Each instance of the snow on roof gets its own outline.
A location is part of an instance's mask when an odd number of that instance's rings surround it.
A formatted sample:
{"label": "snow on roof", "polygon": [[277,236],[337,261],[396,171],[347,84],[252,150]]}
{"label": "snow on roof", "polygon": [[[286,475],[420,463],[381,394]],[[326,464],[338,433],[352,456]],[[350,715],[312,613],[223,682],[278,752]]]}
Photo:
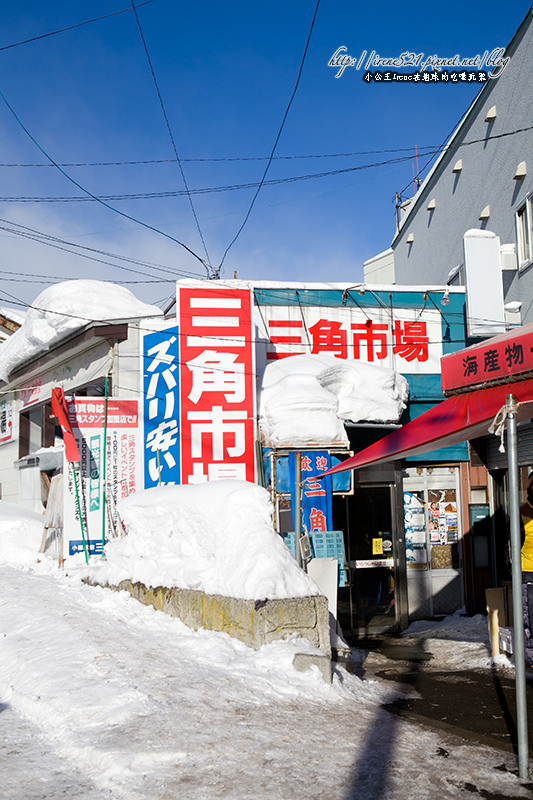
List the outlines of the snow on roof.
{"label": "snow on roof", "polygon": [[48,350],[61,339],[93,322],[110,321],[122,321],[163,315],[158,307],[141,302],[125,287],[102,281],[90,280],[75,280],[58,283],[40,293],[30,307],[20,328],[0,346],[0,380],[7,381],[9,374],[21,363]]}
{"label": "snow on roof", "polygon": [[364,363],[341,360],[328,355],[303,355],[272,362],[265,369],[260,398],[260,426],[265,446],[297,446],[349,444],[343,422],[394,422],[399,420],[408,398],[408,382],[403,376],[393,370]]}
{"label": "snow on roof", "polygon": [[128,536],[110,541],[105,548],[106,560],[90,564],[89,571],[91,578],[114,585],[127,578],[152,587],[159,586],[198,590],[211,594],[244,599],[278,599],[321,594],[319,588],[298,565],[278,534],[274,531],[271,518],[272,508],[269,493],[259,485],[237,480],[220,480],[201,484],[157,487],[138,492],[120,502],[118,508],[128,530]]}
{"label": "snow on roof", "polygon": [[24,321],[26,315],[25,311],[2,305],[0,307],[0,315],[8,319],[21,325]]}

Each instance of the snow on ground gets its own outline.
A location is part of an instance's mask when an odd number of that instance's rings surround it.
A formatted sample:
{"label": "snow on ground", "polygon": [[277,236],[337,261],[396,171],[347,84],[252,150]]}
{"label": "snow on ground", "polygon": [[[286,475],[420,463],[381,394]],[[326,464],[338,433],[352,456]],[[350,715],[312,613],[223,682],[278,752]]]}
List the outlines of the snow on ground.
{"label": "snow on ground", "polygon": [[480,614],[470,617],[459,611],[438,622],[432,621],[421,621],[413,622],[402,635],[407,639],[414,639],[424,643],[425,649],[433,655],[433,660],[428,663],[429,669],[463,669],[489,669],[493,666],[515,670],[512,663],[504,654],[492,659],[487,617]]}
{"label": "snow on ground", "polygon": [[408,384],[405,378],[393,370],[364,363],[346,361],[325,355],[303,355],[272,362],[265,367],[260,396],[260,427],[266,446],[325,444],[349,444],[343,421],[395,422],[400,418],[408,396]]}
{"label": "snow on ground", "polygon": [[35,562],[41,543],[43,532],[43,516],[36,512],[21,509],[18,505],[0,500],[0,564],[5,562],[19,566],[30,565]]}
{"label": "snow on ground", "polygon": [[106,547],[106,561],[94,559],[90,567],[90,574],[96,581],[117,585],[121,580],[132,579],[153,587],[162,586],[201,590],[207,593],[246,599],[276,599],[320,594],[320,590],[307,574],[301,570],[272,525],[272,506],[269,493],[257,484],[235,480],[222,480],[200,484],[157,487],[138,492],[120,502],[118,508],[129,532],[128,536],[110,542]]}
{"label": "snow on ground", "polygon": [[0,554],[0,718],[4,722],[0,749],[3,759],[2,796],[8,800],[80,799],[165,800],[169,798],[243,800],[394,800],[471,797],[474,790],[482,797],[529,797],[529,793],[512,772],[516,767],[514,757],[419,727],[383,710],[381,704],[394,698],[383,686],[336,669],[331,686],[325,683],[314,668],[301,674],[292,668],[292,655],[301,645],[294,641],[278,642],[255,651],[222,633],[189,630],[179,621],[134,601],[129,595],[86,585],[45,557],[37,564],[34,531],[25,516],[23,527],[17,516],[2,515],[0,537],[19,537],[14,559],[7,544]]}
{"label": "snow on ground", "polygon": [[108,282],[92,280],[74,280],[59,283],[49,287],[39,294],[27,312],[21,327],[2,344],[0,350],[0,380],[7,381],[11,371],[22,362],[47,350],[54,344],[73,332],[83,328],[92,321],[105,321],[133,319],[163,315],[161,309],[138,300],[128,289]]}

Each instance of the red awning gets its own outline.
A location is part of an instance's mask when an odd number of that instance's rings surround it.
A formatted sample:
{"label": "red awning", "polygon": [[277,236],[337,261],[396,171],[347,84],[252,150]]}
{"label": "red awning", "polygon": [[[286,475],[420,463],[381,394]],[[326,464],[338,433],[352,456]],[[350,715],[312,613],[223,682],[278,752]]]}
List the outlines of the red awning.
{"label": "red awning", "polygon": [[533,418],[533,379],[527,379],[510,384],[482,389],[454,396],[443,401],[414,420],[329,470],[327,474],[395,460],[419,454],[481,436],[488,433],[488,427],[498,412],[506,403],[506,397],[510,392],[522,403],[529,401],[527,405],[519,407],[517,413],[517,421]]}

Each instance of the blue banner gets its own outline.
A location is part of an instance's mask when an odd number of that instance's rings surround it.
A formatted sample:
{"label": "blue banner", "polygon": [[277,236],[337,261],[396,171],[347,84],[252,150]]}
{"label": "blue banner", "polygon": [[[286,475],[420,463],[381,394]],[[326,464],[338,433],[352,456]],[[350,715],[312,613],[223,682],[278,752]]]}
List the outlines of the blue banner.
{"label": "blue banner", "polygon": [[[332,529],[332,488],[331,475],[317,481],[317,477],[330,469],[330,454],[326,451],[309,451],[300,453],[301,463],[301,506],[302,512],[301,516],[302,530],[306,529],[308,533],[312,531],[328,531]],[[292,451],[289,455],[289,466],[291,485],[291,494],[293,513],[293,524],[295,524],[295,464],[296,454]]]}
{"label": "blue banner", "polygon": [[159,485],[180,484],[179,396],[178,371],[179,359],[179,344],[178,327],[174,327],[144,335],[142,346],[143,374],[143,408],[144,432],[143,436],[144,458],[144,489]]}

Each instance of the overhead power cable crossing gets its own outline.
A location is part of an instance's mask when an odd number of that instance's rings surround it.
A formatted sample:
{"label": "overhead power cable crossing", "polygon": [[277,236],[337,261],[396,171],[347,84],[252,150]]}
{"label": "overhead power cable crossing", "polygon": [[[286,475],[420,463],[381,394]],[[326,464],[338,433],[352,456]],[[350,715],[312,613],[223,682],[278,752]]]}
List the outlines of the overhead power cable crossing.
{"label": "overhead power cable crossing", "polygon": [[204,237],[200,225],[180,158],[178,152],[175,140],[160,90],[146,42],[139,17],[133,0],[131,0],[131,4],[148,64],[168,133],[170,138],[176,161],[178,165],[190,206],[205,254],[207,263],[206,268],[209,278],[211,270],[211,264]]}
{"label": "overhead power cable crossing", "polygon": [[320,0],[317,0],[310,28],[301,61],[297,77],[294,88],[284,114],[267,163],[260,181],[241,225],[233,238],[227,247],[223,255],[220,263],[215,273],[215,277],[219,277],[226,257],[229,251],[239,237],[248,220],[253,208],[258,195],[264,183],[271,164],[289,112],[298,88],[311,38],[320,3]]}
{"label": "overhead power cable crossing", "polygon": [[[23,45],[65,32],[105,19],[125,13],[131,10],[129,7],[94,18],[89,19],[82,22],[73,24],[69,26],[42,34],[17,42],[2,46],[0,46],[0,51],[6,50]],[[154,1],[152,0],[144,0],[144,2],[138,3],[135,7],[141,7]]]}
{"label": "overhead power cable crossing", "polygon": [[[378,167],[404,163],[411,160],[413,156],[412,148],[407,148],[409,155],[401,156],[381,161],[322,172],[256,182],[208,187],[194,189],[157,192],[145,192],[94,196],[90,194],[86,196],[6,196],[0,198],[4,202],[45,203],[64,202],[121,201],[137,199],[156,199],[179,196],[187,194],[195,195],[233,191],[264,186],[272,186],[339,175]],[[455,151],[460,148],[478,143],[513,135],[532,130],[533,126],[523,128],[489,137],[469,141],[453,146],[437,148],[433,151],[419,152],[419,156],[427,156],[431,157],[425,166],[420,169],[419,174],[423,172],[433,157]],[[401,193],[397,193],[398,197],[402,195],[406,188],[411,185],[411,180]],[[17,166],[13,165],[0,164],[0,166]],[[316,159],[321,156],[311,156]],[[133,163],[147,163],[145,162],[129,162]]]}
{"label": "overhead power cable crossing", "polygon": [[[32,228],[0,218],[0,228],[8,233],[35,241],[75,255],[81,257],[151,278],[159,276],[139,270],[89,255],[89,253],[93,253],[161,272],[167,273],[173,277],[190,277],[197,278],[198,274],[193,272],[151,263],[103,250],[76,243],[50,235]],[[76,252],[80,250],[88,251],[86,253]],[[74,251],[67,248],[75,248]]]}
{"label": "overhead power cable crossing", "polygon": [[58,170],[66,179],[86,195],[110,210],[121,216],[174,242],[182,247],[203,265],[207,269],[206,262],[196,253],[184,243],[167,233],[147,223],[121,211],[95,195],[70,176],[44,149],[35,139],[19,118],[14,110],[1,90],[0,91],[0,96],[18,124],[38,149]]}

